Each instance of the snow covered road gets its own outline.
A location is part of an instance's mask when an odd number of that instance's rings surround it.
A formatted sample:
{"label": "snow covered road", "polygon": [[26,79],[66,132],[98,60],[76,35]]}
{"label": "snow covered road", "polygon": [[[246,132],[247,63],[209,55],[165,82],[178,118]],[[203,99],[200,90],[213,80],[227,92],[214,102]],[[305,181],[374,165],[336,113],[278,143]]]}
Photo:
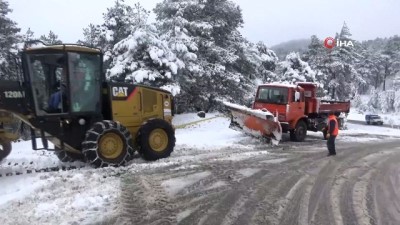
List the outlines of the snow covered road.
{"label": "snow covered road", "polygon": [[[121,181],[121,194],[117,201],[118,208],[113,216],[103,221],[107,224],[276,224],[400,224],[398,206],[400,201],[398,187],[400,179],[398,163],[400,159],[399,141],[381,143],[357,144],[344,143],[339,145],[337,157],[326,157],[326,151],[318,144],[296,147],[289,150],[275,149],[268,149],[269,154],[260,154],[238,160],[217,160],[193,162],[189,165],[176,165],[138,173],[126,174]],[[261,147],[258,151],[265,151]]]}
{"label": "snow covered road", "polygon": [[[379,224],[389,223],[396,224],[400,222],[398,214],[399,194],[394,187],[399,184],[398,169],[396,165],[399,161],[399,131],[386,128],[372,130],[367,126],[349,124],[349,130],[343,131],[338,140],[338,156],[334,158],[325,157],[327,150],[321,133],[310,133],[305,142],[299,143],[284,142],[276,147],[272,147],[261,141],[244,135],[228,128],[229,122],[226,118],[220,117],[197,124],[176,131],[177,139],[177,146],[171,157],[155,162],[147,162],[139,158],[135,159],[127,167],[95,169],[86,166],[76,170],[27,174],[0,178],[0,224],[190,224],[333,224],[351,224],[351,220],[358,224],[377,224],[363,220],[367,217]],[[15,143],[13,153],[0,164],[0,175],[22,165],[31,165],[39,169],[48,166],[62,165],[50,152],[32,151],[27,142]],[[193,115],[177,116],[176,124],[188,123],[194,119]],[[386,204],[390,205],[393,210],[382,212]],[[379,199],[374,198],[375,192]],[[19,165],[13,166],[16,161]]]}

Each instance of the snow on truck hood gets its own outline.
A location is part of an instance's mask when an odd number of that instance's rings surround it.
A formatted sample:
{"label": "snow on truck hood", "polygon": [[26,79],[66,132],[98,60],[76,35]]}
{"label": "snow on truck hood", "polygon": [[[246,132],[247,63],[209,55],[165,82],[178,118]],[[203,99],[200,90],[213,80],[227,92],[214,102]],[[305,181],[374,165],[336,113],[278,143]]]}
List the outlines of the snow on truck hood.
{"label": "snow on truck hood", "polygon": [[277,87],[293,88],[295,88],[299,87],[298,85],[290,84],[281,83],[277,83],[273,82],[274,83],[262,84],[258,86],[263,87],[263,86],[268,87],[272,87],[270,86]]}

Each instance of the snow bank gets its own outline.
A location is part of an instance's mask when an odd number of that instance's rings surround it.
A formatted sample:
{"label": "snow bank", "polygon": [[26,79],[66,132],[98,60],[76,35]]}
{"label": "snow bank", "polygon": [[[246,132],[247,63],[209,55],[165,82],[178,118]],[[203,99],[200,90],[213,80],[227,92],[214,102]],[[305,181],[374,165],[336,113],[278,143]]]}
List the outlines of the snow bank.
{"label": "snow bank", "polygon": [[348,123],[348,130],[342,130],[338,133],[340,137],[340,134],[365,134],[365,136],[370,135],[380,135],[396,137],[400,137],[400,129],[394,129],[385,127],[373,126],[373,129],[371,129],[371,126],[355,124]]}
{"label": "snow bank", "polygon": [[180,93],[181,89],[180,85],[178,84],[169,84],[167,85],[161,86],[160,88],[168,91],[171,92],[172,95],[175,96]]}
{"label": "snow bank", "polygon": [[368,114],[375,114],[380,115],[384,123],[385,124],[386,124],[397,127],[400,126],[400,116],[398,113],[394,113],[388,114],[390,113],[385,114],[379,113],[362,113],[358,112],[358,110],[354,108],[352,108],[347,118],[349,120],[361,121],[365,122],[365,115]]}
{"label": "snow bank", "polygon": [[197,113],[186,113],[184,114],[178,114],[174,116],[172,123],[175,126],[180,126],[186,124],[193,123],[193,122],[205,119],[210,119],[220,115],[222,114],[216,113],[206,113],[206,114],[205,118],[199,118],[201,117],[197,116]]}
{"label": "snow bank", "polygon": [[[178,148],[184,146],[193,148],[202,149],[222,148],[223,147],[233,146],[236,144],[249,138],[242,133],[231,129],[229,129],[230,119],[222,117],[219,117],[214,119],[202,122],[199,124],[193,125],[185,129],[180,129],[176,130],[176,144]],[[191,121],[186,115],[181,119],[184,121]]]}
{"label": "snow bank", "polygon": [[3,219],[2,224],[81,224],[90,223],[94,221],[101,221],[114,213],[112,205],[114,205],[119,193],[119,178],[106,176],[95,173],[91,170],[78,170],[26,175],[1,178],[0,183],[1,188],[0,195],[0,208]]}

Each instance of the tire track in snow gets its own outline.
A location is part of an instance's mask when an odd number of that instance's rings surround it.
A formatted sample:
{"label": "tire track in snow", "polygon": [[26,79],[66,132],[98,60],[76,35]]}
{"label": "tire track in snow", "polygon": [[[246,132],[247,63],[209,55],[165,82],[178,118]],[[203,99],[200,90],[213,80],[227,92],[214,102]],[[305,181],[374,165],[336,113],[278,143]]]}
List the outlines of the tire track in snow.
{"label": "tire track in snow", "polygon": [[375,211],[377,218],[376,217],[377,224],[400,224],[400,192],[399,188],[400,182],[400,171],[399,166],[400,158],[400,154],[395,154],[379,166],[379,171],[373,180],[374,188],[373,190],[375,198],[374,202],[375,206],[371,206]]}

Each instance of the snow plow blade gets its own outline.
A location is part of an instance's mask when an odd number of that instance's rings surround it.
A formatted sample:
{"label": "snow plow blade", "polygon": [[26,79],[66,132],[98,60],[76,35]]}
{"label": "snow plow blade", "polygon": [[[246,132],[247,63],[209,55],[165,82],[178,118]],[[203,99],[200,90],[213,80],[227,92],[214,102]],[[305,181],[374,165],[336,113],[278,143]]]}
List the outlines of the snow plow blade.
{"label": "snow plow blade", "polygon": [[231,112],[231,119],[230,128],[235,130],[244,131],[244,132],[257,137],[266,137],[271,139],[273,145],[277,145],[281,139],[282,135],[282,129],[280,124],[276,117],[270,112],[266,110],[256,110],[235,104],[224,102],[224,104]]}

